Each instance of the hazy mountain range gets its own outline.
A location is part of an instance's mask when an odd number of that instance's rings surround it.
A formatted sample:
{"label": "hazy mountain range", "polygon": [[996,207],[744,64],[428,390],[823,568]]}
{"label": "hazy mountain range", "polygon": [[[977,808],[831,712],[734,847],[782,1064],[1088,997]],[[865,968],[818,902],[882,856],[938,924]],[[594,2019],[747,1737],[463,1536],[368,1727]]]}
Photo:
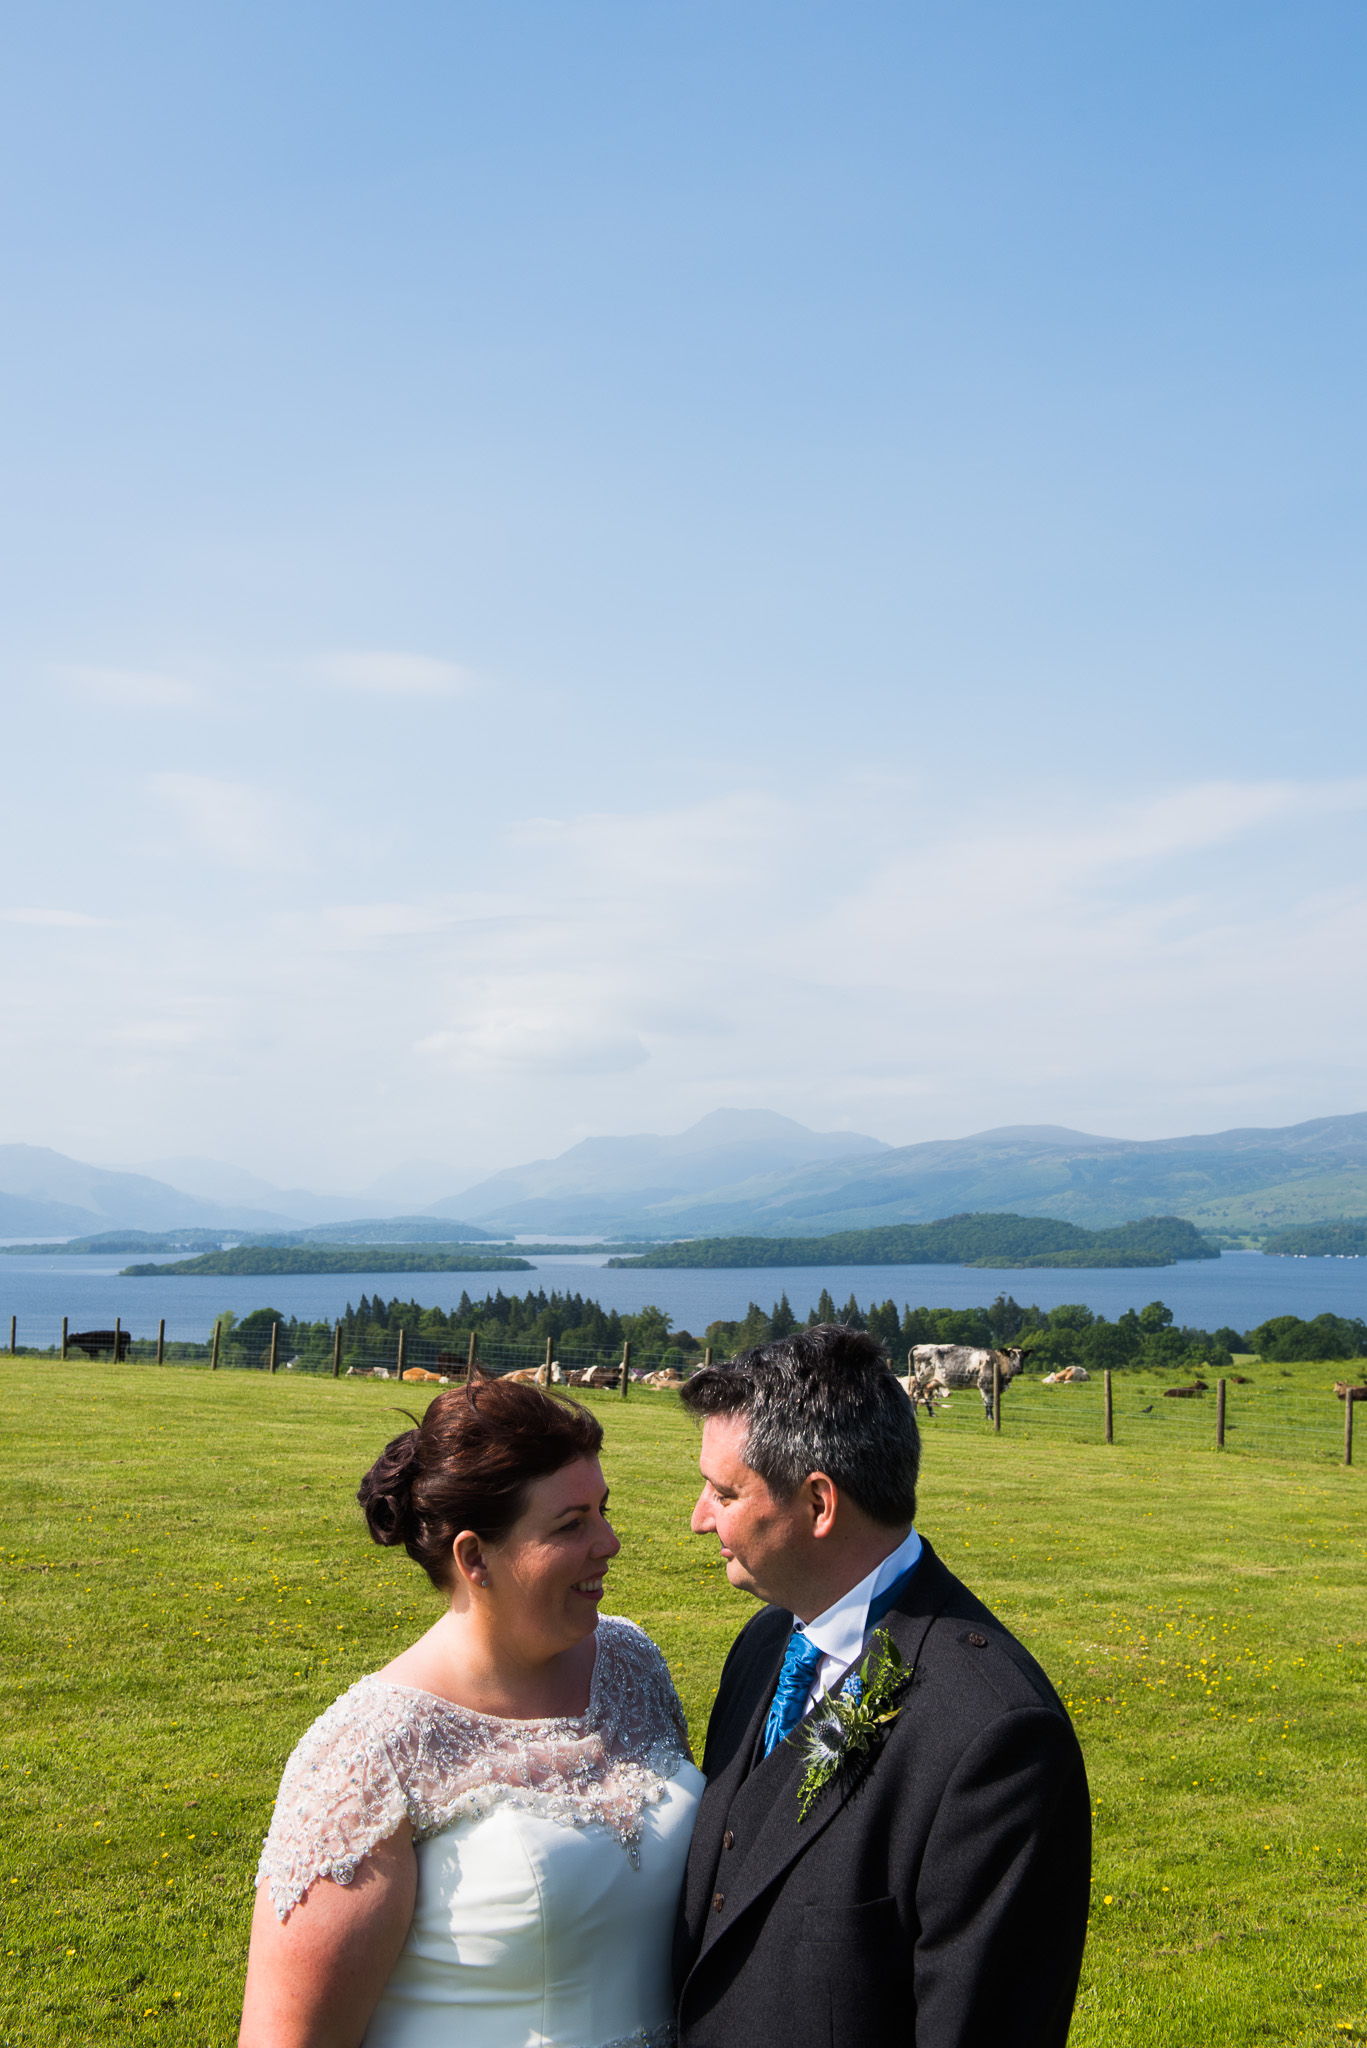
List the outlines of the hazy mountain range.
{"label": "hazy mountain range", "polygon": [[1254,1237],[1287,1224],[1367,1215],[1367,1112],[1324,1118],[1281,1129],[1248,1129],[1156,1140],[1113,1139],[1051,1126],[1012,1127],[898,1148],[849,1132],[819,1133],[769,1111],[718,1110],[679,1135],[588,1138],[555,1158],[531,1162],[423,1201],[441,1186],[442,1167],[418,1162],[346,1196],[280,1188],[243,1170],[202,1159],[167,1159],[137,1173],[94,1167],[41,1147],[0,1144],[0,1237],[83,1235],[112,1228],[163,1230],[192,1225],[260,1231],[419,1215],[496,1234],[688,1236],[739,1232],[798,1235],[935,1219],[974,1210],[1058,1217],[1097,1229],[1160,1213],[1187,1217],[1204,1229]]}
{"label": "hazy mountain range", "polygon": [[[1252,1129],[1148,1141],[1113,1139],[1051,1126],[1013,1127],[897,1148],[842,1133],[816,1140],[806,1161],[761,1165],[757,1142],[744,1172],[703,1184],[708,1171],[745,1155],[721,1141],[735,1112],[718,1112],[676,1140],[599,1139],[574,1148],[557,1159],[495,1176],[452,1197],[450,1207],[491,1230],[707,1235],[742,1231],[794,1235],[932,1220],[972,1210],[1053,1216],[1097,1229],[1160,1213],[1184,1216],[1205,1228],[1242,1236],[1300,1221],[1367,1214],[1367,1113],[1325,1118],[1282,1129]],[[784,1144],[797,1144],[801,1128],[776,1117]],[[746,1120],[749,1138],[758,1141],[767,1126],[753,1115]]]}

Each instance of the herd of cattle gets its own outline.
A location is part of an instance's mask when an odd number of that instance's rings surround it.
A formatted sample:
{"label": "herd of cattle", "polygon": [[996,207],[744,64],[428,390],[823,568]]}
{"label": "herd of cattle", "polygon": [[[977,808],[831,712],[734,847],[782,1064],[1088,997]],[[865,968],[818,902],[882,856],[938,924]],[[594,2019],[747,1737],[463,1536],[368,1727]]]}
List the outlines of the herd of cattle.
{"label": "herd of cattle", "polygon": [[[909,1356],[909,1370],[902,1383],[913,1403],[932,1416],[954,1389],[973,1387],[979,1391],[986,1415],[991,1417],[995,1367],[998,1385],[1003,1389],[1021,1368],[1024,1355],[1020,1350],[1004,1351],[950,1344],[916,1345]],[[564,1372],[558,1362],[550,1363],[549,1384],[602,1389],[620,1386],[621,1366],[601,1364],[581,1372]],[[670,1369],[647,1373],[631,1371],[632,1382],[664,1390],[683,1386],[683,1375]],[[461,1371],[444,1373],[411,1366],[400,1375],[404,1381],[448,1385],[464,1377]],[[548,1384],[546,1366],[524,1368],[505,1376],[514,1383]],[[350,1367],[346,1376],[391,1380],[400,1376],[395,1369]],[[1073,1368],[1054,1379],[1086,1379],[1084,1369]]]}
{"label": "herd of cattle", "polygon": [[[596,1388],[613,1388],[620,1386],[621,1366],[596,1366],[583,1371],[563,1372],[558,1362],[552,1361],[549,1370],[543,1366],[522,1369],[503,1376],[513,1383]],[[445,1386],[464,1379],[464,1369],[449,1373],[439,1373],[416,1367],[405,1369],[401,1375],[394,1369],[380,1367],[366,1368],[349,1367],[345,1376],[387,1380],[399,1378],[406,1382],[428,1383]],[[673,1370],[661,1370],[648,1373],[632,1369],[628,1374],[632,1382],[656,1388],[677,1388],[683,1385],[683,1376]]]}
{"label": "herd of cattle", "polygon": [[[977,1388],[987,1419],[992,1417],[994,1386],[1002,1392],[1023,1367],[1024,1354],[1020,1349],[1006,1350],[950,1344],[915,1345],[908,1356],[908,1373],[900,1381],[914,1405],[931,1417],[956,1389]],[[600,1365],[583,1371],[565,1373],[557,1362],[551,1362],[548,1381],[546,1366],[522,1369],[505,1376],[515,1383],[560,1385],[603,1389],[620,1386],[621,1366]],[[683,1376],[674,1370],[629,1371],[632,1382],[667,1390],[683,1386]],[[463,1369],[444,1374],[412,1366],[401,1373],[402,1380],[446,1386],[464,1378]],[[1044,1376],[1043,1385],[1079,1384],[1091,1378],[1085,1367],[1074,1365]],[[1164,1388],[1165,1398],[1194,1398],[1208,1391],[1208,1383],[1198,1378],[1189,1384]],[[1337,1381],[1334,1389],[1340,1401],[1367,1401],[1367,1386]],[[349,1367],[346,1376],[388,1380],[400,1377],[395,1369]]]}

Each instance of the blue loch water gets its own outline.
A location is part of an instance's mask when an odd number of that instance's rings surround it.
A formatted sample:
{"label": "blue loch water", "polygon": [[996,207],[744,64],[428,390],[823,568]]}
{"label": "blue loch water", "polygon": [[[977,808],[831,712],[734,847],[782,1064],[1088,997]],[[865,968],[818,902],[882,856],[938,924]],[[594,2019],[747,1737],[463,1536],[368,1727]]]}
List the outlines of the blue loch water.
{"label": "blue loch water", "polygon": [[1110,1317],[1161,1298],[1179,1322],[1211,1330],[1226,1325],[1242,1331],[1275,1314],[1314,1315],[1322,1311],[1367,1318],[1367,1259],[1267,1257],[1259,1253],[1231,1252],[1212,1260],[1154,1269],[982,1270],[950,1266],[810,1267],[730,1270],[609,1270],[595,1253],[535,1260],[533,1272],[508,1274],[392,1273],[277,1277],[120,1277],[121,1258],[0,1256],[0,1343],[8,1337],[8,1317],[16,1316],[19,1342],[43,1346],[56,1340],[64,1314],[73,1329],[112,1326],[116,1316],[135,1337],[155,1337],[162,1316],[172,1339],[204,1340],[217,1313],[270,1306],[286,1317],[330,1322],[364,1293],[452,1309],[465,1288],[476,1298],[500,1286],[508,1293],[539,1289],[581,1292],[626,1312],[654,1303],[698,1336],[712,1320],[740,1318],[753,1299],[768,1307],[785,1291],[794,1310],[804,1318],[825,1285],[840,1306],[854,1293],[861,1306],[890,1297],[900,1306],[960,1307],[986,1304],[999,1292],[1045,1308],[1076,1301]]}

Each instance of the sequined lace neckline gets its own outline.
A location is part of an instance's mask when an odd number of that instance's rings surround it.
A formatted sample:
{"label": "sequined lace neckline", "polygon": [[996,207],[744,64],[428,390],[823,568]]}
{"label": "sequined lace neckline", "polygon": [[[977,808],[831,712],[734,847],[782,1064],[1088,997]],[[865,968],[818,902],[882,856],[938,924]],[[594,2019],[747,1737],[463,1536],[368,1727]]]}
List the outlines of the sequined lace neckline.
{"label": "sequined lace neckline", "polygon": [[579,1727],[592,1718],[598,1701],[599,1677],[602,1666],[602,1640],[600,1631],[595,1629],[595,1652],[587,1704],[583,1713],[572,1716],[530,1717],[495,1716],[453,1701],[428,1689],[385,1678],[382,1673],[366,1674],[356,1683],[378,1685],[400,1693],[411,1694],[430,1701],[438,1707],[499,1728],[530,1729]]}

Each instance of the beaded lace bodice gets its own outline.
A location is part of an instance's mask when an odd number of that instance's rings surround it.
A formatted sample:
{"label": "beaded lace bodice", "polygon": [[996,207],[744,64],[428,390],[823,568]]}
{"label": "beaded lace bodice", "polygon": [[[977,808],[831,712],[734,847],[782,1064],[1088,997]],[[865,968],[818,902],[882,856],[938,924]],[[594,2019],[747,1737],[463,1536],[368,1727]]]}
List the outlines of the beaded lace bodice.
{"label": "beaded lace bodice", "polygon": [[368,1675],[350,1688],[309,1729],[288,1760],[257,1874],[283,1921],[319,1876],[349,1885],[363,1857],[408,1819],[415,1842],[426,1840],[464,1818],[481,1818],[499,1804],[510,1804],[576,1829],[599,1823],[612,1832],[635,1863],[644,1808],[658,1801],[690,1753],[682,1710],[661,1653],[640,1627],[622,1617],[601,1617],[589,1704],[581,1717],[540,1720],[504,1720],[461,1708],[435,1695]]}

